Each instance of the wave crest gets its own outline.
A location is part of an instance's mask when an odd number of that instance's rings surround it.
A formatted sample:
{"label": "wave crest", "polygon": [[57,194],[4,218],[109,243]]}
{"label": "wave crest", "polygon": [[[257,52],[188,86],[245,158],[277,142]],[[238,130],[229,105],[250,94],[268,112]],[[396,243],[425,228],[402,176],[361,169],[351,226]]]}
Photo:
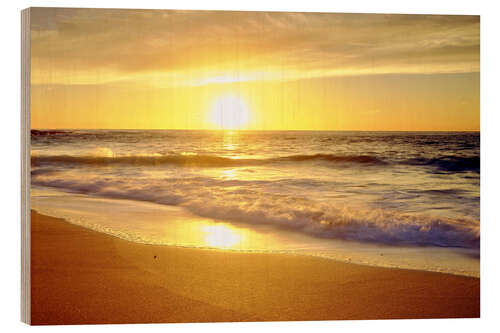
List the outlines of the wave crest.
{"label": "wave crest", "polygon": [[318,160],[322,161],[339,162],[355,163],[366,164],[371,164],[380,165],[387,164],[386,162],[374,156],[366,155],[346,155],[324,154],[315,154],[313,155],[295,155],[279,158],[279,160],[288,161],[311,161]]}
{"label": "wave crest", "polygon": [[90,155],[84,156],[62,155],[31,155],[31,162],[32,166],[37,166],[56,163],[90,165],[108,165],[113,164],[136,165],[165,165],[188,166],[211,167],[224,167],[247,166],[270,164],[280,162],[297,162],[320,161],[343,163],[349,163],[378,165],[387,164],[375,156],[363,155],[343,155],[325,154],[303,155],[294,155],[282,157],[263,159],[251,158],[241,159],[211,155],[179,155],[140,155],[118,156],[104,156]]}
{"label": "wave crest", "polygon": [[461,157],[463,156],[444,156],[437,158],[417,158],[406,161],[409,165],[418,165],[436,167],[439,171],[446,172],[463,172],[467,171],[480,172],[480,156]]}

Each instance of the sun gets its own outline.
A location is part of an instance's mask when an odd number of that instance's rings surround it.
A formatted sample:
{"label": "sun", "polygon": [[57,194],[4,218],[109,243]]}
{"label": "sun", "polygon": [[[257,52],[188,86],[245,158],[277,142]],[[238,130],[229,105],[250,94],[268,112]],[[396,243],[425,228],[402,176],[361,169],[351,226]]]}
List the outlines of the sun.
{"label": "sun", "polygon": [[214,103],[212,107],[211,120],[218,128],[232,130],[241,128],[247,124],[249,119],[249,113],[248,108],[243,100],[237,96],[233,95],[226,95],[218,98]]}

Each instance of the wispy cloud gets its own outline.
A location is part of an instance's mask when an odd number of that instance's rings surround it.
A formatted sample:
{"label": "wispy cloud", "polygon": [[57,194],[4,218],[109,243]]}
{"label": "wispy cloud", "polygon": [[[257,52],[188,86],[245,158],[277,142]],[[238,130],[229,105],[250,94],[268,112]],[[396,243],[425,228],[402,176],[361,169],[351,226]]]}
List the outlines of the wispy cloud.
{"label": "wispy cloud", "polygon": [[101,83],[138,80],[160,85],[178,84],[197,85],[255,80],[289,80],[311,77],[392,73],[446,73],[479,71],[479,16],[338,14],[192,11],[109,10],[36,8],[32,15],[32,45],[33,83],[47,84],[60,83]]}

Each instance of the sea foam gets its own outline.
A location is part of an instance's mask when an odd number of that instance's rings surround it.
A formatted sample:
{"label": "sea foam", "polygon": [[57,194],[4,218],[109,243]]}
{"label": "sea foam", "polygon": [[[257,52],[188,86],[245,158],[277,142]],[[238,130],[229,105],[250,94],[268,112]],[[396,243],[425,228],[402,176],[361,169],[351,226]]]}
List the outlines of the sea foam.
{"label": "sea foam", "polygon": [[276,194],[249,189],[252,182],[233,180],[220,181],[212,179],[195,178],[191,179],[155,179],[149,182],[141,180],[98,177],[81,179],[77,176],[60,178],[51,174],[38,173],[31,181],[35,185],[56,188],[77,193],[89,194],[109,198],[137,200],[169,205],[179,205],[200,216],[250,224],[269,224],[306,233],[320,238],[332,238],[391,244],[406,244],[451,247],[480,248],[480,221],[469,218],[447,218],[416,214],[409,214],[381,208],[352,208],[345,205],[338,205],[334,202],[319,202],[297,195]]}

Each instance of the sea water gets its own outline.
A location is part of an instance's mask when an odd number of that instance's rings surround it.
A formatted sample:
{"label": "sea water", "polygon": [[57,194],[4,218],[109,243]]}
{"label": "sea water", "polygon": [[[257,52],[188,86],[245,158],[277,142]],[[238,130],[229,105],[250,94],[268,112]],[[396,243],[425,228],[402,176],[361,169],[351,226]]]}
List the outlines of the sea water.
{"label": "sea water", "polygon": [[223,131],[145,130],[32,130],[31,143],[32,208],[46,214],[65,218],[71,222],[129,240],[145,243],[245,251],[269,251],[322,256],[338,260],[373,265],[438,271],[479,277],[480,219],[480,133],[423,132]]}

